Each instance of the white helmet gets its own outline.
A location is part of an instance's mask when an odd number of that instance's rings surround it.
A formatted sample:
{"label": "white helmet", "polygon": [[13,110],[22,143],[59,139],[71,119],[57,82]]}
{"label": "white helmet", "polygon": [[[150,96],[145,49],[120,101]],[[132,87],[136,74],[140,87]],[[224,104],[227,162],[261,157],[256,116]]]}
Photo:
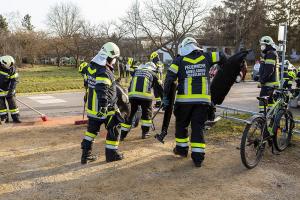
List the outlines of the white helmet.
{"label": "white helmet", "polygon": [[4,67],[8,69],[14,65],[15,63],[15,61],[13,57],[8,55],[0,57],[0,64]]}
{"label": "white helmet", "polygon": [[201,49],[198,45],[197,41],[193,38],[192,37],[188,37],[186,38],[182,41],[180,46],[179,53],[181,56],[185,56],[192,52],[192,51],[197,50],[201,50]]}
{"label": "white helmet", "polygon": [[107,57],[112,58],[110,59],[116,58],[120,56],[120,51],[119,47],[114,43],[112,42],[108,42],[104,44],[99,52],[99,54],[104,55]]}
{"label": "white helmet", "polygon": [[148,62],[143,65],[141,65],[140,64],[139,69],[147,69],[152,71],[156,71],[156,65],[152,62]]}
{"label": "white helmet", "polygon": [[259,40],[261,41],[259,41],[261,46],[269,45],[276,49],[277,49],[277,47],[274,42],[272,38],[269,36],[264,36]]}

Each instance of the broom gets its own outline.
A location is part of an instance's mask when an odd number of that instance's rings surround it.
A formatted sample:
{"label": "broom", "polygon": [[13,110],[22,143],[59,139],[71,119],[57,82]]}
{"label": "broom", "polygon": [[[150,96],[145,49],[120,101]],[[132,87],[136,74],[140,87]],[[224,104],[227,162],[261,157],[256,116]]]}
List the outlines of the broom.
{"label": "broom", "polygon": [[82,120],[77,120],[73,123],[76,125],[80,125],[87,124],[88,120],[85,120],[85,114],[86,108],[87,94],[87,89],[86,89],[84,98],[84,102],[83,111]]}
{"label": "broom", "polygon": [[43,122],[44,120],[44,122],[48,120],[47,116],[34,108],[27,104],[16,98],[17,101],[30,109],[35,112],[39,114],[42,120]]}

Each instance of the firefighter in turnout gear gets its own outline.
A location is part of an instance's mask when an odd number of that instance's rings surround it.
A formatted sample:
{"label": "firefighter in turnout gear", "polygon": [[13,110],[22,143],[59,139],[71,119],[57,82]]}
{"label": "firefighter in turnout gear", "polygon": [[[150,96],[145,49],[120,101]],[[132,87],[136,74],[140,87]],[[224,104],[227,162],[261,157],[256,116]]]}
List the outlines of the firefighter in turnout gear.
{"label": "firefighter in turnout gear", "polygon": [[[262,55],[261,63],[259,71],[259,81],[261,85],[260,97],[265,96],[269,96],[268,103],[268,107],[271,108],[274,104],[273,96],[274,88],[279,87],[280,82],[279,81],[279,74],[278,59],[278,55],[276,51],[276,46],[271,37],[269,36],[263,36],[260,40]],[[264,107],[263,106],[263,102],[259,102],[259,108],[260,112],[263,112]]]}
{"label": "firefighter in turnout gear", "polygon": [[82,62],[84,63],[81,63],[78,69],[78,71],[82,76],[84,80],[84,86],[86,89],[88,85],[87,84],[87,75],[88,69],[87,71],[89,64],[86,62]]}
{"label": "firefighter in turnout gear", "polygon": [[142,139],[144,139],[150,135],[149,131],[152,126],[152,100],[153,96],[151,91],[152,89],[157,92],[161,97],[162,95],[163,89],[161,85],[158,81],[157,75],[154,71],[156,66],[151,62],[149,62],[143,65],[142,65],[137,69],[135,71],[132,78],[129,88],[129,99],[131,106],[131,112],[129,117],[126,123],[121,124],[121,140],[124,140],[130,130],[133,119],[137,111],[139,106],[141,106],[142,112],[141,120],[142,124],[141,123],[142,133]]}
{"label": "firefighter in turnout gear", "polygon": [[[152,62],[155,66],[155,71],[156,73],[160,84],[162,84],[162,73],[160,73],[160,68],[162,67],[161,65],[162,63],[160,61],[159,55],[156,51],[152,53],[151,52],[150,58],[150,62]],[[159,108],[161,105],[161,98],[159,94],[158,95],[157,91],[158,90],[154,91],[154,95],[155,99],[156,102],[154,106],[155,108]]]}
{"label": "firefighter in turnout gear", "polygon": [[[177,92],[174,108],[174,114],[176,118],[176,130],[175,134],[176,140],[176,146],[172,151],[177,155],[187,157],[190,143],[192,153],[191,154],[192,159],[196,167],[201,167],[202,161],[204,160],[205,150],[206,146],[203,133],[205,125],[204,125],[208,118],[209,110],[211,106],[210,85],[209,73],[210,67],[217,63],[222,65],[226,60],[224,54],[218,52],[204,53],[198,46],[197,42],[194,38],[188,37],[182,41],[180,51],[180,56],[174,59],[172,64],[168,69],[164,85],[164,97],[162,103],[165,109],[170,104],[170,100],[166,98],[170,92],[171,85],[177,80],[178,81]],[[190,124],[192,130],[190,139],[188,135],[188,128]]]}
{"label": "firefighter in turnout gear", "polygon": [[288,89],[292,89],[292,85],[293,81],[296,77],[296,73],[293,70],[293,65],[287,60],[284,61],[284,65],[283,80],[284,80],[283,84],[283,88]]}
{"label": "firefighter in turnout gear", "polygon": [[123,155],[118,152],[119,138],[119,133],[118,126],[120,122],[123,122],[117,107],[116,105],[117,101],[116,88],[116,84],[113,72],[113,66],[115,63],[117,58],[120,54],[118,46],[111,42],[104,44],[99,52],[92,60],[87,69],[87,73],[88,95],[86,107],[87,107],[88,123],[87,131],[85,132],[83,140],[81,144],[82,152],[81,163],[85,164],[89,161],[94,161],[97,157],[91,153],[94,140],[98,133],[102,124],[105,124],[105,128],[107,129],[106,144],[105,149],[106,161],[109,162],[115,161],[123,159]]}
{"label": "firefighter in turnout gear", "polygon": [[[18,73],[16,72],[16,68],[14,65],[15,62],[12,56],[4,56],[0,57],[0,113],[1,121],[9,122],[9,118],[8,114],[9,112],[11,116],[14,123],[21,123],[20,119],[19,118],[19,111],[18,107],[16,103],[15,91],[17,83]],[[8,109],[6,106],[6,101],[8,105]]]}

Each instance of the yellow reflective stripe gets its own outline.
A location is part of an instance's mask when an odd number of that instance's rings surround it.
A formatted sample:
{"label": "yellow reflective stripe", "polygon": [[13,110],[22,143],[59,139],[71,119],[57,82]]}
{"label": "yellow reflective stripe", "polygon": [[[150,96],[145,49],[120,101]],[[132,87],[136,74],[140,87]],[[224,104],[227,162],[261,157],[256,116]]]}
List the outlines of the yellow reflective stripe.
{"label": "yellow reflective stripe", "polygon": [[13,74],[15,75],[9,76],[10,79],[14,79],[18,77],[19,76],[18,73]]}
{"label": "yellow reflective stripe", "polygon": [[205,58],[202,54],[201,56],[195,59],[187,58],[189,57],[184,57],[183,60],[184,61],[194,64],[198,63],[205,59]]}
{"label": "yellow reflective stripe", "polygon": [[133,80],[133,87],[132,91],[135,92],[136,89],[137,77],[134,77]]}
{"label": "yellow reflective stripe", "polygon": [[96,135],[87,131],[85,132],[85,136],[92,137],[90,138],[95,138],[96,136]]}
{"label": "yellow reflective stripe", "polygon": [[105,77],[96,77],[96,81],[97,83],[101,83],[106,84],[110,86],[112,83],[110,79]]}
{"label": "yellow reflective stripe", "polygon": [[8,111],[14,113],[15,112],[19,112],[19,111],[18,107],[17,109],[12,109]]}
{"label": "yellow reflective stripe", "polygon": [[129,94],[129,96],[132,95],[138,95],[148,97],[152,97],[152,94],[151,93],[147,93],[139,92],[133,91],[135,92],[129,92],[128,96]]}
{"label": "yellow reflective stripe", "polygon": [[112,111],[107,112],[107,114],[108,116],[113,115],[117,112],[114,110]]}
{"label": "yellow reflective stripe", "polygon": [[152,120],[151,119],[149,120],[142,120],[144,119],[141,120],[142,124],[152,124]]}
{"label": "yellow reflective stripe", "polygon": [[192,93],[192,77],[188,77],[188,87],[187,85],[188,91],[188,95],[191,95]]}
{"label": "yellow reflective stripe", "polygon": [[89,66],[88,69],[89,74],[91,74],[92,76],[92,74],[96,73],[97,70],[96,69],[92,70]]}
{"label": "yellow reflective stripe", "polygon": [[182,139],[180,138],[175,138],[175,141],[179,143],[185,143],[189,142],[189,137],[185,138]]}
{"label": "yellow reflective stripe", "polygon": [[204,143],[191,143],[191,147],[202,148],[204,149],[206,146],[206,144]]}
{"label": "yellow reflective stripe", "polygon": [[147,92],[148,84],[148,79],[146,78],[144,79],[143,92]]}
{"label": "yellow reflective stripe", "polygon": [[89,64],[87,62],[83,62],[79,67],[79,70],[77,71],[82,72],[82,70]]}
{"label": "yellow reflective stripe", "polygon": [[175,64],[171,64],[171,67],[170,65],[169,70],[175,73],[176,75],[178,73],[179,67]]}
{"label": "yellow reflective stripe", "polygon": [[97,107],[96,109],[96,103],[97,95],[95,90],[93,90],[92,104],[92,110],[96,112],[98,109]]}
{"label": "yellow reflective stripe", "polygon": [[268,82],[262,85],[266,86],[279,86],[280,83],[278,82]]}
{"label": "yellow reflective stripe", "polygon": [[210,95],[202,94],[192,94],[190,95],[177,95],[176,98],[188,99],[191,98],[189,99],[198,98],[209,99],[210,101],[211,97]]}
{"label": "yellow reflective stripe", "polygon": [[0,110],[0,113],[6,113],[7,111],[7,109],[2,109],[4,110]]}
{"label": "yellow reflective stripe", "polygon": [[276,64],[276,60],[270,59],[266,59],[265,62],[265,64],[270,64],[275,65]]}
{"label": "yellow reflective stripe", "polygon": [[117,146],[119,145],[119,141],[114,141],[106,140],[106,144],[110,145]]}
{"label": "yellow reflective stripe", "polygon": [[8,73],[1,71],[0,70],[0,74],[4,75],[8,75]]}
{"label": "yellow reflective stripe", "polygon": [[121,127],[127,128],[131,128],[131,125],[123,123],[119,124],[121,125]]}
{"label": "yellow reflective stripe", "polygon": [[202,92],[203,94],[207,94],[207,80],[206,82],[207,78],[206,77],[202,77]]}
{"label": "yellow reflective stripe", "polygon": [[0,91],[0,95],[7,95],[8,93],[8,91]]}
{"label": "yellow reflective stripe", "polygon": [[212,52],[212,62],[214,63],[219,61],[219,56],[217,52]]}
{"label": "yellow reflective stripe", "polygon": [[157,101],[160,101],[161,99],[162,98],[158,97],[154,99]]}

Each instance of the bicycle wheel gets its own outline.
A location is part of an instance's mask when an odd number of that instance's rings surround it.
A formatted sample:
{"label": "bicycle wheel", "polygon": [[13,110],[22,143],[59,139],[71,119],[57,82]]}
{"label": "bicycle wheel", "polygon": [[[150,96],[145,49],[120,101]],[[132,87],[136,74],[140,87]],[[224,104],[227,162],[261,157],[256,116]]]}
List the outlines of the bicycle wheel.
{"label": "bicycle wheel", "polygon": [[257,166],[257,165],[260,161],[262,158],[265,147],[265,143],[263,141],[263,133],[265,124],[265,120],[261,117],[257,117],[253,119],[251,124],[247,124],[244,130],[243,135],[241,140],[240,151],[241,158],[242,162],[246,168],[251,169]]}
{"label": "bicycle wheel", "polygon": [[283,109],[279,110],[275,117],[275,122],[273,127],[274,137],[274,143],[275,147],[278,151],[282,151],[286,149],[289,145],[292,137],[292,133],[294,126],[294,122],[292,113],[288,110]]}

